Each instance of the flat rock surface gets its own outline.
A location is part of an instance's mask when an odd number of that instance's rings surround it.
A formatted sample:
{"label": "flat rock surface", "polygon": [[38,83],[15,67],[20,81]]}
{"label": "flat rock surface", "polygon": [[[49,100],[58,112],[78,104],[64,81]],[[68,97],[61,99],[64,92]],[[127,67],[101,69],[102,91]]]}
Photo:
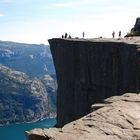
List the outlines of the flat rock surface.
{"label": "flat rock surface", "polygon": [[[132,37],[118,38],[99,38],[101,37],[97,38],[74,38],[68,39],[70,38],[64,39],[63,40],[77,41],[92,42],[112,42],[121,43],[134,44],[139,46],[140,44],[140,37],[138,36],[134,36]],[[62,38],[58,38],[56,39],[61,39]],[[55,39],[57,38],[53,38]]]}
{"label": "flat rock surface", "polygon": [[121,96],[114,96],[107,99],[105,101],[103,104],[98,104],[93,105],[91,110],[95,110],[81,119],[74,121],[66,125],[62,128],[39,129],[35,129],[30,131],[26,133],[29,140],[140,140],[140,94],[131,93],[127,93]]}

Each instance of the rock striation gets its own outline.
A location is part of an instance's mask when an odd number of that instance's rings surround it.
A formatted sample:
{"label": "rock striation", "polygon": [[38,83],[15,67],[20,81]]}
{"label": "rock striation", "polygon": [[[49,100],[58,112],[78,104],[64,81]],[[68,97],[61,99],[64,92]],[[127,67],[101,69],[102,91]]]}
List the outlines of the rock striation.
{"label": "rock striation", "polygon": [[79,118],[89,113],[90,112],[90,108],[92,104],[101,102],[105,99],[112,96],[117,95],[121,95],[128,92],[135,92],[135,93],[139,92],[140,82],[140,69],[139,44],[125,41],[119,40],[114,40],[92,39],[62,39],[56,38],[58,39],[53,39],[49,40],[51,50],[56,70],[58,84],[57,99],[57,127],[61,127],[66,124]]}
{"label": "rock striation", "polygon": [[131,93],[127,93],[121,96],[114,96],[104,100],[105,101],[101,104],[95,104],[93,105],[91,110],[95,110],[90,113],[84,117],[70,123],[61,128],[40,129],[36,129],[29,131],[31,132],[26,132],[26,134],[29,140],[139,140],[140,138],[140,94]]}
{"label": "rock striation", "polygon": [[40,120],[46,118],[50,116],[50,110],[48,100],[48,95],[45,87],[41,81],[39,79],[35,78],[32,79],[24,73],[17,71],[11,69],[2,65],[0,65],[0,125],[12,123],[16,123],[29,122]]}

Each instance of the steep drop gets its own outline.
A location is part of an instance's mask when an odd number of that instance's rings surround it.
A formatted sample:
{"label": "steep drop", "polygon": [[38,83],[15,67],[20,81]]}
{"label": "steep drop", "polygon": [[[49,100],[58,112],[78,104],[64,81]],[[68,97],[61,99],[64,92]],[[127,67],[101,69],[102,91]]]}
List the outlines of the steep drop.
{"label": "steep drop", "polygon": [[91,105],[95,103],[102,102],[104,99],[114,95],[120,95],[127,92],[139,92],[139,61],[138,44],[131,44],[119,41],[107,41],[93,40],[71,39],[51,39],[49,41],[52,54],[56,70],[58,84],[57,99],[57,127],[60,127],[89,113]]}

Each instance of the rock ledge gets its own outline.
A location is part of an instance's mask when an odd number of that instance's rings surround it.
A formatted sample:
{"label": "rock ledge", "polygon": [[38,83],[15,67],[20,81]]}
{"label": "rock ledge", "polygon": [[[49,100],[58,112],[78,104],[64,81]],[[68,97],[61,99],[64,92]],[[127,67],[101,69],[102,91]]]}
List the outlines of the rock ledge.
{"label": "rock ledge", "polygon": [[91,110],[95,110],[97,111],[93,111],[89,114],[81,118],[66,125],[62,128],[39,129],[34,129],[29,132],[25,132],[29,140],[140,140],[140,94],[131,93],[127,93],[121,96],[115,96],[105,99],[103,104],[97,104],[93,105]]}

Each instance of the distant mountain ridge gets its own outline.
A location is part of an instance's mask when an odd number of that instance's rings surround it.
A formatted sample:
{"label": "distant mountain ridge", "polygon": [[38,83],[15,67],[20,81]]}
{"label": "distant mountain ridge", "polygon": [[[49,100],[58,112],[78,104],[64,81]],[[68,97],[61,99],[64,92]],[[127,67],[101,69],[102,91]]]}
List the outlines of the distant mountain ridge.
{"label": "distant mountain ridge", "polygon": [[0,41],[0,124],[35,121],[48,117],[54,117],[56,114],[56,90],[57,86],[55,72],[51,54],[49,46],[42,44],[39,45],[35,44],[31,44],[19,43],[7,41]]}
{"label": "distant mountain ridge", "polygon": [[5,41],[0,41],[0,63],[11,68],[13,68],[19,71],[21,71],[32,77],[36,77],[46,75],[44,74],[49,74],[53,75],[55,74],[55,70],[53,64],[51,53],[49,47],[49,46],[42,44],[36,45],[38,44],[30,44],[20,43]]}

